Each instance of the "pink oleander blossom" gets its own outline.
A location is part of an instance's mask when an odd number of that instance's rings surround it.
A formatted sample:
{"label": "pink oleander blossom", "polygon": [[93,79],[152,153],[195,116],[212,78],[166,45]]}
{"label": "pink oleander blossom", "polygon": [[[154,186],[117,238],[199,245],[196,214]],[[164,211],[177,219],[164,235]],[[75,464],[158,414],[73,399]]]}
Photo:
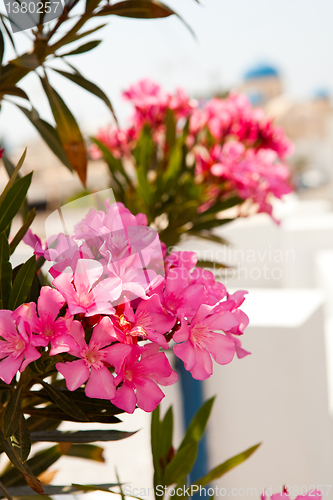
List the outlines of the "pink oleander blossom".
{"label": "pink oleander blossom", "polygon": [[41,355],[35,347],[31,343],[31,332],[29,323],[25,322],[23,318],[14,319],[12,311],[7,310],[0,310],[0,379],[9,385],[13,378],[18,371],[23,372],[28,364],[38,359]]}
{"label": "pink oleander blossom", "polygon": [[89,345],[85,340],[85,333],[81,323],[75,320],[72,325],[71,333],[76,343],[76,347],[68,353],[80,359],[63,363],[56,363],[57,370],[64,376],[68,390],[74,391],[86,382],[85,393],[87,397],[103,399],[112,399],[115,395],[116,386],[114,377],[107,367],[115,367],[116,371],[121,371],[124,358],[132,351],[129,345],[118,343],[109,345],[117,340],[110,318],[104,317],[93,330]]}
{"label": "pink oleander blossom", "polygon": [[32,332],[36,334],[31,336],[31,345],[38,347],[46,347],[51,344],[50,356],[51,356],[74,349],[76,345],[75,341],[69,333],[69,329],[73,318],[70,314],[65,317],[58,317],[59,313],[65,302],[64,297],[56,290],[48,286],[45,286],[41,288],[38,300],[38,317],[36,311],[36,304],[32,302],[28,304],[23,304],[12,314],[16,318],[22,317],[29,322]]}
{"label": "pink oleander blossom", "polygon": [[[312,489],[314,490],[310,490],[307,494],[303,495],[299,495],[294,499],[297,500],[321,500],[322,496],[322,492],[318,490]],[[281,493],[278,493],[271,495],[270,500],[290,500],[290,497],[286,490]],[[268,498],[266,495],[266,491],[261,497],[262,500],[268,500]]]}
{"label": "pink oleander blossom", "polygon": [[177,374],[172,369],[164,353],[158,351],[158,346],[155,344],[149,344],[144,347],[140,347],[134,344],[131,348],[131,352],[125,359],[121,370],[116,377],[117,388],[115,397],[111,399],[111,402],[128,413],[133,413],[136,407],[136,405],[145,411],[150,412],[154,410],[163,398],[164,394],[157,384],[168,386],[174,383],[178,380]]}
{"label": "pink oleander blossom", "polygon": [[146,300],[142,300],[134,312],[129,303],[117,307],[117,315],[111,317],[116,328],[118,338],[121,342],[136,343],[137,338],[145,340],[149,340],[156,343],[165,349],[168,349],[168,344],[164,335],[172,329],[175,323],[176,319],[166,313],[162,306],[158,295],[154,294]]}
{"label": "pink oleander blossom", "polygon": [[191,372],[194,379],[203,380],[211,376],[213,371],[213,367],[210,354],[216,362],[222,365],[230,363],[234,357],[235,351],[235,344],[232,339],[221,333],[217,333],[215,330],[229,331],[237,325],[238,321],[231,312],[227,311],[220,313],[216,313],[216,306],[211,306],[203,304],[199,308],[189,325],[187,319],[183,316],[181,322],[181,326],[178,331],[174,334],[173,339],[177,344],[173,349],[175,354],[184,361],[185,369]]}
{"label": "pink oleander blossom", "polygon": [[88,316],[92,316],[96,314],[114,314],[114,309],[111,302],[119,298],[122,288],[121,280],[118,278],[109,278],[99,281],[103,273],[103,268],[102,264],[96,261],[87,259],[79,259],[74,273],[69,267],[59,276],[53,280],[53,284],[61,294],[65,297],[69,310],[72,315],[82,313]]}

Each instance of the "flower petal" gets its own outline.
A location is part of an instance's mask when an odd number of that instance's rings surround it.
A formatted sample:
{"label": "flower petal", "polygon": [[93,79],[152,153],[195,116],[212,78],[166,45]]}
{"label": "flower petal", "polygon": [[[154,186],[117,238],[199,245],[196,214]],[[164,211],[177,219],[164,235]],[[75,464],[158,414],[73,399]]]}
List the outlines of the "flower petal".
{"label": "flower petal", "polygon": [[62,363],[56,363],[56,369],[64,376],[68,390],[73,391],[80,387],[89,377],[89,370],[84,360],[79,359],[75,361]]}
{"label": "flower petal", "polygon": [[114,378],[113,376],[105,366],[104,366],[99,369],[91,368],[90,376],[85,388],[85,393],[87,397],[94,398],[105,399],[109,400],[115,397],[116,390]]}

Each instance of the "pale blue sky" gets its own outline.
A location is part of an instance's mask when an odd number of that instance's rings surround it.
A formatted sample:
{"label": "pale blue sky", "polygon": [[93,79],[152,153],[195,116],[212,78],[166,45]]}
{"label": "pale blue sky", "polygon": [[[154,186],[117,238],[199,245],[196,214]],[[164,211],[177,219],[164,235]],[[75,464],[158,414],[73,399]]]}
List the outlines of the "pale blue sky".
{"label": "pale blue sky", "polygon": [[[113,17],[106,28],[91,38],[103,38],[103,43],[94,51],[69,59],[86,77],[99,84],[111,99],[122,121],[128,112],[120,97],[121,90],[138,79],[147,76],[154,79],[170,90],[178,86],[183,86],[191,93],[200,93],[219,87],[226,88],[238,83],[247,69],[258,62],[269,62],[281,70],[285,84],[286,92],[296,99],[307,98],[316,88],[326,88],[333,94],[333,0],[202,0],[202,5],[198,5],[194,0],[164,0],[185,18],[195,31],[198,41],[194,39],[177,18],[152,21],[133,20]],[[98,99],[58,76],[52,76],[52,81],[74,113],[86,133],[93,133],[100,125],[104,125],[110,120],[108,110]],[[32,127],[12,106],[5,104],[0,117],[0,131],[13,144],[23,144],[37,136]],[[42,95],[38,78],[32,74],[21,85],[29,94],[35,106],[44,118],[51,119],[47,104]],[[22,34],[14,35],[20,48],[24,49],[25,41]]]}

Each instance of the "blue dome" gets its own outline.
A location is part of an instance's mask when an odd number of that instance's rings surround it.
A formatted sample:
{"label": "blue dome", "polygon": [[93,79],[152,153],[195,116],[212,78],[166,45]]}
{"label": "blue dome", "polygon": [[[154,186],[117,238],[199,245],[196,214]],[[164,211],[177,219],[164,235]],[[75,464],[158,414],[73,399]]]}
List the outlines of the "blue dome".
{"label": "blue dome", "polygon": [[260,64],[247,71],[244,76],[244,79],[247,80],[262,78],[273,77],[277,77],[279,76],[279,72],[272,66],[264,64]]}

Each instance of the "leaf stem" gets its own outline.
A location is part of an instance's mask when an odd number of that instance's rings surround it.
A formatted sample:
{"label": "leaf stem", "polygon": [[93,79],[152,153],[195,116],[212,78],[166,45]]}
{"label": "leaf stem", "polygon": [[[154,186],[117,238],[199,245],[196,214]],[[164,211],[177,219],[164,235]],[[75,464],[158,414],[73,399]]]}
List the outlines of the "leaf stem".
{"label": "leaf stem", "polygon": [[7,499],[8,500],[13,500],[13,498],[9,493],[5,487],[0,480],[0,489],[4,495]]}

